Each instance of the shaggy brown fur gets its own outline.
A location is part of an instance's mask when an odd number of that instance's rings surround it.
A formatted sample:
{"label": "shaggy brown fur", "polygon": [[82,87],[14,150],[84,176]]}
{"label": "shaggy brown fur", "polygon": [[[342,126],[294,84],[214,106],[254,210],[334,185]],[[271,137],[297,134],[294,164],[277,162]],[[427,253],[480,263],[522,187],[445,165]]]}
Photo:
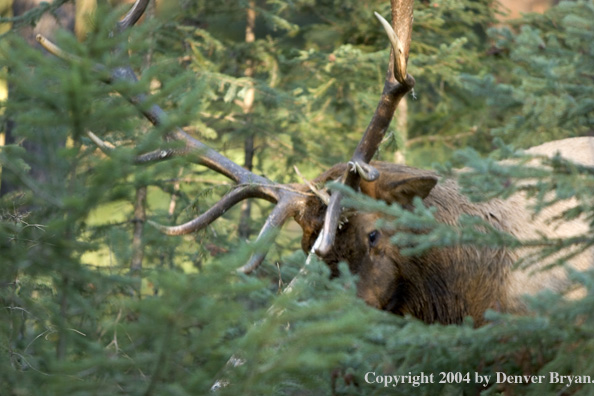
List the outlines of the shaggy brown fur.
{"label": "shaggy brown fur", "polygon": [[[351,271],[359,276],[357,294],[372,306],[401,315],[412,315],[426,322],[459,323],[467,316],[471,316],[477,325],[483,323],[484,312],[488,309],[510,312],[523,311],[522,295],[536,293],[547,288],[562,292],[567,285],[566,268],[562,267],[541,271],[549,262],[536,263],[526,270],[512,270],[520,257],[529,260],[534,251],[526,248],[513,251],[502,247],[496,249],[478,246],[464,246],[431,249],[419,257],[402,256],[398,248],[390,243],[391,232],[376,228],[376,221],[381,214],[357,212],[349,216],[347,223],[339,230],[333,250],[324,258],[334,276],[338,274],[338,263],[346,260]],[[522,240],[538,238],[541,233],[551,238],[573,236],[588,231],[587,223],[579,219],[568,222],[559,222],[554,218],[576,203],[570,199],[535,216],[527,206],[530,201],[520,192],[506,200],[495,199],[484,203],[473,203],[460,193],[456,180],[439,180],[435,173],[401,165],[375,161],[374,166],[380,171],[381,177],[373,183],[361,182],[360,189],[363,193],[391,204],[398,203],[407,209],[416,195],[421,197],[425,205],[435,207],[437,221],[456,226],[460,214],[479,216],[497,229],[508,232]],[[545,144],[528,150],[529,154],[550,156],[557,152],[581,164],[594,165],[594,138],[574,138]],[[304,230],[302,246],[305,251],[309,251],[322,226],[325,207],[317,198],[312,198],[305,213],[301,213],[296,219]],[[580,270],[591,269],[594,263],[593,252],[589,251],[573,258],[569,265]],[[338,178],[345,170],[346,164],[338,164],[323,174],[315,181],[321,183]]]}

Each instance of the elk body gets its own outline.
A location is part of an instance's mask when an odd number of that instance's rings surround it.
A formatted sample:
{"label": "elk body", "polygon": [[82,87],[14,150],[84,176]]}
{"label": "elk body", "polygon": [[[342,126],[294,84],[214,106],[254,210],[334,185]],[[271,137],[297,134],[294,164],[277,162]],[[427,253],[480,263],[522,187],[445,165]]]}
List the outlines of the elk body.
{"label": "elk body", "polygon": [[[472,316],[476,323],[480,324],[487,309],[509,312],[523,311],[523,294],[534,294],[547,289],[563,293],[568,284],[566,267],[556,267],[542,271],[553,260],[537,262],[525,269],[514,270],[514,264],[523,258],[529,264],[535,251],[527,247],[516,250],[466,245],[443,248],[433,248],[419,256],[405,256],[389,241],[394,232],[376,228],[376,222],[383,214],[358,212],[351,215],[339,231],[334,246],[324,259],[330,267],[333,275],[337,275],[339,262],[346,261],[351,271],[358,276],[357,292],[369,305],[401,315],[411,315],[428,322],[459,323],[467,316]],[[374,162],[373,166],[380,171],[380,177],[374,182],[361,182],[360,191],[374,198],[409,209],[415,196],[422,198],[425,205],[436,208],[435,217],[437,221],[456,227],[460,215],[465,214],[479,217],[497,229],[511,234],[520,240],[536,240],[543,234],[548,238],[565,238],[587,233],[588,223],[579,219],[568,221],[557,219],[565,211],[576,204],[573,200],[555,204],[535,216],[529,206],[531,201],[521,192],[505,200],[497,199],[479,203],[470,202],[453,179],[438,180],[437,175],[431,172],[396,164]],[[559,153],[585,165],[594,166],[594,138],[583,137],[551,142],[527,150],[527,154],[549,156]],[[304,230],[302,245],[305,251],[310,249],[321,226],[321,214],[315,215],[317,202],[310,202],[310,209],[303,218],[296,218]],[[594,253],[590,250],[573,258],[569,264],[575,269],[584,270],[594,266]],[[332,180],[344,172],[346,164],[339,164],[320,176],[318,183]]]}
{"label": "elk body", "polygon": [[[359,276],[357,292],[369,305],[398,314],[415,316],[427,322],[458,323],[466,316],[471,316],[480,324],[485,310],[517,311],[522,309],[521,294],[525,292],[533,293],[546,288],[562,291],[566,283],[565,269],[560,268],[534,274],[523,271],[512,271],[514,263],[521,257],[530,257],[531,250],[494,249],[478,246],[458,246],[432,249],[417,257],[404,256],[389,241],[392,232],[375,228],[379,213],[351,213],[344,227],[338,227],[342,214],[341,193],[335,190],[329,197],[319,193],[313,185],[282,185],[246,170],[179,128],[173,128],[163,138],[181,143],[177,149],[166,148],[139,155],[135,160],[137,164],[149,164],[180,155],[227,177],[237,184],[211,208],[187,223],[171,227],[151,223],[167,235],[188,234],[206,227],[237,203],[250,198],[264,199],[276,204],[258,237],[263,238],[275,233],[287,219],[294,218],[303,228],[302,248],[307,251],[313,248],[329,265],[333,275],[337,274],[339,261],[347,262],[351,271]],[[540,232],[552,238],[581,233],[589,228],[579,220],[562,225],[551,222],[572,201],[533,217],[527,207],[527,199],[519,193],[505,201],[498,200],[482,203],[472,203],[460,192],[455,180],[440,180],[434,172],[399,165],[371,161],[390,123],[399,100],[412,90],[416,81],[406,71],[412,26],[413,0],[392,0],[392,25],[376,14],[386,31],[392,47],[388,70],[379,103],[369,125],[348,164],[337,164],[319,177],[313,184],[322,184],[330,180],[336,180],[373,198],[410,208],[414,197],[420,197],[426,206],[436,207],[436,220],[455,226],[461,214],[479,216],[497,229],[508,232],[520,239],[532,239]],[[577,138],[543,145],[528,151],[529,154],[551,155],[558,150],[567,157],[587,165],[594,165],[594,138]],[[158,105],[146,106],[147,94],[127,97],[153,125],[162,126],[165,113]],[[128,13],[116,26],[116,33],[132,27],[140,18],[148,5],[148,0],[136,0]],[[122,80],[136,82],[135,72],[129,67],[124,66],[111,70],[111,76],[103,80],[109,84]],[[37,39],[47,50],[69,62],[78,62],[78,58],[66,53],[42,36]],[[592,264],[591,251],[574,258],[573,266],[578,269],[590,268]],[[258,252],[240,270],[251,273],[263,260],[266,252]],[[91,132],[87,135],[108,156],[113,148]],[[105,70],[104,66],[98,65],[97,70]]]}

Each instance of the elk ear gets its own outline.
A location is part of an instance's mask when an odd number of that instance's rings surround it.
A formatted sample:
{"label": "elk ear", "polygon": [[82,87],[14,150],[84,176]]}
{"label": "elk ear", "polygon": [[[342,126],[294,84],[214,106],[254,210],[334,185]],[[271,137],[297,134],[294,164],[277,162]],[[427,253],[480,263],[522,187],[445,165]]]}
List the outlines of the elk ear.
{"label": "elk ear", "polygon": [[426,198],[437,183],[438,179],[433,176],[419,176],[389,183],[386,193],[388,193],[392,200],[386,200],[388,203],[397,202],[404,206],[407,205],[412,204],[413,199],[418,196],[422,199]]}
{"label": "elk ear", "polygon": [[397,202],[403,206],[411,205],[413,200],[417,196],[422,199],[426,198],[437,183],[437,177],[431,175],[413,176],[409,174],[399,174],[380,178],[377,182],[371,183],[362,183],[361,188],[362,192],[374,198],[383,200],[389,204]]}

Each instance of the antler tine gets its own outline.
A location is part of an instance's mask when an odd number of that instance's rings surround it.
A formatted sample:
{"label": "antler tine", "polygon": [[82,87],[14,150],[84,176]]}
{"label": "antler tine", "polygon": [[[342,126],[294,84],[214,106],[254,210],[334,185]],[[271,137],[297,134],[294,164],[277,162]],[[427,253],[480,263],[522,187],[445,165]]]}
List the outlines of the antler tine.
{"label": "antler tine", "polygon": [[[285,201],[281,201],[273,210],[267,219],[256,240],[257,250],[246,264],[238,269],[238,272],[242,272],[248,274],[255,270],[263,261],[267,253],[269,247],[267,242],[273,241],[278,231],[286,221],[286,220],[295,215],[304,204],[301,200],[287,200]],[[261,244],[266,246],[260,246]]]}
{"label": "antler tine", "polygon": [[117,30],[120,32],[132,26],[141,18],[145,11],[148,5],[150,0],[136,0],[132,7],[124,17],[118,22],[117,26]]}
{"label": "antler tine", "polygon": [[229,192],[213,206],[196,218],[184,224],[176,226],[164,226],[151,221],[154,226],[166,235],[185,235],[202,229],[209,225],[237,203],[249,198],[261,198],[275,203],[278,202],[270,197],[277,194],[273,192],[265,193],[259,185],[239,185]]}
{"label": "antler tine", "polygon": [[407,60],[404,53],[404,46],[395,32],[391,25],[378,13],[374,11],[374,14],[380,22],[384,28],[392,47],[392,51],[391,52],[393,56],[394,66],[394,70],[393,72],[396,80],[402,84],[406,84],[405,83],[407,72]]}
{"label": "antler tine", "polygon": [[[411,37],[413,16],[413,0],[392,0],[392,26],[375,12],[375,14],[384,28],[392,45],[390,60],[387,74],[380,100],[373,116],[349,163],[347,173],[343,176],[342,183],[356,190],[361,178],[370,181],[376,180],[380,173],[369,164],[377,150],[393,117],[396,108],[401,99],[414,87],[415,79],[407,73],[406,66]],[[334,242],[341,213],[341,205],[342,193],[336,190],[332,195],[326,211],[321,241],[316,251],[323,256],[329,252]],[[395,29],[401,35],[396,34]]]}
{"label": "antler tine", "polygon": [[[183,149],[159,149],[151,152],[145,153],[140,155],[135,158],[133,162],[136,164],[147,164],[161,161],[166,160],[172,157],[177,155],[181,155],[185,154],[187,150]],[[90,131],[87,131],[87,135],[96,146],[104,153],[109,156],[110,156],[115,148],[112,144],[106,142],[101,139],[96,135]]]}
{"label": "antler tine", "polygon": [[[305,206],[305,194],[299,191],[288,189],[271,181],[265,177],[253,173],[235,163],[203,143],[189,135],[179,127],[174,127],[165,137],[171,141],[181,141],[185,145],[181,148],[157,150],[137,156],[133,162],[140,164],[164,160],[176,156],[183,155],[189,157],[195,162],[227,177],[237,183],[236,187],[226,194],[218,203],[190,222],[177,226],[169,227],[161,225],[149,220],[152,225],[167,235],[178,235],[187,234],[205,228],[237,203],[248,198],[261,198],[277,204],[270,215],[258,237],[257,243],[274,235],[273,230],[282,226],[287,219],[295,214]],[[154,126],[168,126],[166,112],[157,105],[153,105],[147,110],[145,105],[149,95],[143,94],[128,96],[121,92]],[[137,0],[126,16],[118,23],[117,31],[121,31],[135,24],[146,9],[149,0]],[[130,66],[123,66],[112,69],[102,81],[109,84],[119,81],[137,83],[138,78]],[[51,53],[70,62],[81,62],[79,58],[64,51],[43,36],[38,34],[37,38],[41,45]],[[263,260],[266,253],[260,250],[239,270],[246,273],[253,271]],[[109,154],[113,148],[89,131],[88,136],[103,151]],[[96,70],[104,72],[108,69],[102,65],[95,65]]]}
{"label": "antler tine", "polygon": [[[238,165],[203,143],[189,135],[179,127],[174,127],[172,131],[167,134],[170,139],[185,142],[185,150],[179,150],[179,154],[196,154],[195,158],[196,162],[226,176],[237,183],[275,184],[269,180],[253,173]],[[144,94],[125,97],[136,106],[153,125],[160,126],[167,124],[167,114],[159,105],[153,105],[147,110],[144,105],[148,97]],[[117,81],[138,82],[136,75],[129,66],[115,68],[109,76],[103,79],[104,83],[111,84]],[[48,39],[41,35],[37,35],[38,42],[49,52],[60,58],[70,62],[81,62],[79,58],[64,51]],[[107,70],[103,65],[95,65],[96,70]],[[160,150],[167,153],[167,150]]]}

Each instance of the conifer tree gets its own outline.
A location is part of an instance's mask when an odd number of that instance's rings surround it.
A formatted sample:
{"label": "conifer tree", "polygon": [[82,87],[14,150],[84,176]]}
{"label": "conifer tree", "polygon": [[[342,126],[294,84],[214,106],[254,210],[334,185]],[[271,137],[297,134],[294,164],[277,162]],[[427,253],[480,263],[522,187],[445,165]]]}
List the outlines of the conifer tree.
{"label": "conifer tree", "polygon": [[[547,380],[540,384],[493,383],[498,372],[508,375],[588,375],[591,368],[592,276],[587,273],[573,276],[586,290],[586,298],[570,302],[550,293],[528,302],[532,314],[523,317],[487,312],[488,324],[477,329],[470,320],[459,326],[432,325],[372,309],[355,296],[355,279],[343,263],[339,279],[329,280],[329,268],[311,256],[309,262],[298,246],[299,235],[289,230],[276,242],[267,262],[252,276],[239,275],[234,269],[246,262],[254,247],[238,240],[239,211],[231,211],[205,231],[187,237],[165,237],[143,220],[176,225],[202,212],[231,188],[225,180],[182,158],[143,166],[137,156],[158,149],[177,150],[177,144],[161,140],[171,126],[178,126],[242,164],[246,135],[253,134],[255,153],[254,170],[280,182],[300,182],[293,164],[310,180],[328,166],[347,159],[375,108],[385,73],[388,44],[372,17],[372,10],[388,15],[387,1],[293,1],[256,1],[257,21],[254,41],[245,40],[246,12],[252,2],[173,1],[130,31],[112,34],[125,8],[112,8],[101,1],[83,43],[67,32],[56,36],[60,47],[79,58],[75,62],[45,56],[12,31],[0,37],[0,59],[14,90],[2,104],[4,120],[14,119],[17,135],[42,144],[55,140],[68,142],[33,159],[18,143],[0,149],[0,163],[22,187],[19,196],[0,200],[0,393],[11,395],[56,394],[207,394],[215,384],[220,394],[296,395],[301,394],[436,394],[588,392],[592,384],[567,386]],[[493,159],[520,156],[510,143],[525,146],[553,138],[589,134],[592,129],[592,1],[562,2],[542,16],[528,15],[510,29],[486,30],[495,19],[491,0],[417,1],[410,69],[417,79],[416,98],[409,101],[409,162],[426,165],[445,158],[470,169],[460,183],[474,200],[511,194],[521,177],[535,177],[523,168],[498,166]],[[427,226],[428,233],[394,239],[413,252],[459,242],[498,245],[517,243],[502,234],[478,232],[476,219],[462,219],[459,230],[438,226],[429,210],[418,205],[413,211],[381,207],[399,218]],[[550,204],[547,193],[555,191],[555,199],[576,198],[579,211],[592,220],[593,170],[556,158],[539,175],[536,210]],[[434,383],[382,387],[377,376],[434,374]],[[106,70],[130,64],[140,77],[139,82],[104,83]],[[154,103],[167,110],[167,122],[154,128],[139,114]],[[389,158],[405,144],[392,124],[394,140],[384,143],[379,158]],[[259,229],[268,207],[255,202],[250,227]],[[344,205],[373,210],[378,204],[353,194]],[[42,164],[53,177],[38,181],[29,173],[33,163]],[[471,142],[475,147],[451,155],[440,143],[457,148]],[[249,114],[240,106],[255,88],[254,104]],[[146,104],[134,105],[127,99],[150,91]],[[594,244],[592,229],[577,242],[585,248]],[[543,240],[543,256],[563,246]],[[474,373],[492,376],[487,388],[475,381]],[[39,6],[50,12],[64,0]],[[100,151],[90,137],[97,136],[106,147]],[[35,24],[41,15],[33,12],[25,22]],[[445,163],[438,170],[449,174],[454,163]],[[245,73],[250,59],[254,74]],[[141,228],[141,241],[133,236]]]}

